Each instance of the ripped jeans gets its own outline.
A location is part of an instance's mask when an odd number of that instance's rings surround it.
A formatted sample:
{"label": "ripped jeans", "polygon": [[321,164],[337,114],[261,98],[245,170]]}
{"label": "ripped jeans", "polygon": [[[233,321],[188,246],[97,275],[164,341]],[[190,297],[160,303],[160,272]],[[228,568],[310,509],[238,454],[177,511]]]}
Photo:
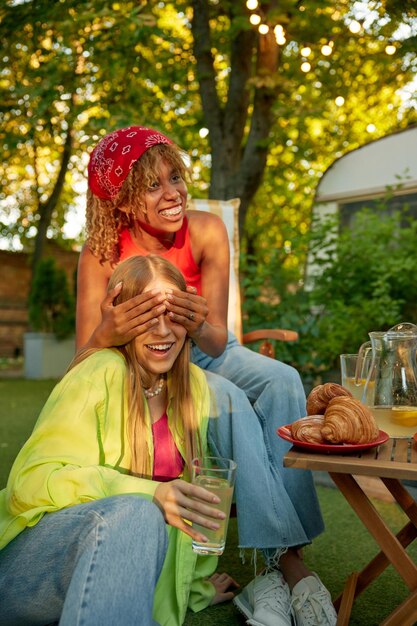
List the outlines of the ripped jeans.
{"label": "ripped jeans", "polygon": [[324,527],[311,472],[284,468],[282,458],[291,445],[278,436],[276,431],[279,426],[293,422],[306,414],[304,389],[298,372],[292,367],[243,347],[230,332],[227,347],[221,357],[213,358],[200,351],[195,345],[192,349],[192,361],[206,371],[207,378],[212,394],[212,409],[207,441],[213,454],[234,459],[237,463],[235,494],[240,548],[261,548],[268,562],[271,556],[284,552],[288,547],[305,545],[323,531]]}

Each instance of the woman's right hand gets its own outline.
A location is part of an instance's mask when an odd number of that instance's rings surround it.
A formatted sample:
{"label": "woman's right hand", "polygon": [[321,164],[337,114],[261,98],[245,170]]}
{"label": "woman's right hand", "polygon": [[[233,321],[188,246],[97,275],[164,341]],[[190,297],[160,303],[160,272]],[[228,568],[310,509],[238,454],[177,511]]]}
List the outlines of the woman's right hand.
{"label": "woman's right hand", "polygon": [[207,528],[215,530],[219,528],[219,523],[214,520],[222,520],[226,517],[223,512],[209,505],[212,504],[217,504],[221,501],[217,496],[202,487],[187,482],[181,479],[176,479],[172,481],[160,483],[156,489],[154,496],[154,501],[162,510],[165,519],[168,524],[181,530],[197,541],[208,542],[207,537],[194,529],[191,525],[192,522],[196,523]]}
{"label": "woman's right hand", "polygon": [[101,304],[101,320],[90,339],[87,345],[102,348],[125,344],[135,337],[147,331],[158,322],[158,316],[165,312],[166,308],[164,303],[165,295],[155,289],[143,293],[115,306],[114,301],[122,289],[122,283],[118,283],[114,289],[110,290]]}

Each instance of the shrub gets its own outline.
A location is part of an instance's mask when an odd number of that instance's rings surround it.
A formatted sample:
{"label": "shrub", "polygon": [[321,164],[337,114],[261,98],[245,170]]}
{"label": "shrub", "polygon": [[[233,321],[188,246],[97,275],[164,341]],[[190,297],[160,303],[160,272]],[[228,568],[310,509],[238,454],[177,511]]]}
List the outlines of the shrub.
{"label": "shrub", "polygon": [[[297,343],[277,343],[277,358],[293,364],[307,379],[338,366],[338,355],[344,352],[356,352],[361,344],[368,339],[368,331],[384,330],[401,321],[417,322],[417,256],[415,252],[417,237],[417,221],[403,212],[388,214],[383,203],[376,209],[363,209],[357,213],[351,227],[340,230],[336,217],[314,224],[310,236],[310,259],[317,271],[312,284],[301,287],[294,292],[287,288],[283,290],[284,278],[283,270],[276,266],[264,266],[255,276],[246,273],[245,280],[251,282],[251,288],[245,290],[245,309],[247,324],[250,328],[271,327],[290,328],[299,331],[300,339]],[[269,298],[262,297],[266,284],[268,288]]]}
{"label": "shrub", "polygon": [[69,289],[66,272],[57,266],[55,260],[51,258],[41,259],[36,268],[31,291],[29,298],[29,319],[31,327],[34,331],[53,333],[60,339],[70,336],[75,330],[75,301]]}

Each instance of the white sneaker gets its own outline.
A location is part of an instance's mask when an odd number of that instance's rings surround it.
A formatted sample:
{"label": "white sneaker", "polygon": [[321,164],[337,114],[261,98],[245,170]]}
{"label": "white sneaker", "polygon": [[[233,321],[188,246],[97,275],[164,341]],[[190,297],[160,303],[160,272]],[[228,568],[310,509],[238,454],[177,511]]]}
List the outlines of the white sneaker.
{"label": "white sneaker", "polygon": [[292,597],[291,604],[297,626],[336,626],[337,619],[337,615],[332,602],[330,594],[317,575],[314,572],[313,575],[304,578],[295,585],[292,591]]}
{"label": "white sneaker", "polygon": [[246,623],[256,626],[292,626],[291,611],[291,598],[289,588],[280,571],[270,571],[258,576],[248,584],[240,594],[233,599],[234,603],[243,614],[248,618]]}

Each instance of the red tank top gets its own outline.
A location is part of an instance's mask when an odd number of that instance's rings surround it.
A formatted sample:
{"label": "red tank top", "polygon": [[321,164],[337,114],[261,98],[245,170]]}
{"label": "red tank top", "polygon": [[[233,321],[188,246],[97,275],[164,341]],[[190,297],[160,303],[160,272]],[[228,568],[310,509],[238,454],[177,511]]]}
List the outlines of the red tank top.
{"label": "red tank top", "polygon": [[176,478],[182,473],[184,465],[183,459],[177,448],[168,426],[168,420],[167,415],[165,412],[158,421],[152,424],[152,428],[154,451],[154,459],[153,474],[152,478],[157,481],[164,482],[172,480]]}
{"label": "red tank top", "polygon": [[[194,259],[192,252],[187,218],[184,217],[183,223],[179,231],[175,233],[175,237],[172,247],[163,252],[159,252],[158,255],[167,259],[181,271],[185,278],[187,285],[195,287],[199,295],[201,295],[201,274],[200,269]],[[125,229],[120,233],[119,240],[119,247],[120,261],[124,260],[132,256],[140,255],[145,256],[151,254],[145,249],[140,247],[133,239],[129,230]]]}

